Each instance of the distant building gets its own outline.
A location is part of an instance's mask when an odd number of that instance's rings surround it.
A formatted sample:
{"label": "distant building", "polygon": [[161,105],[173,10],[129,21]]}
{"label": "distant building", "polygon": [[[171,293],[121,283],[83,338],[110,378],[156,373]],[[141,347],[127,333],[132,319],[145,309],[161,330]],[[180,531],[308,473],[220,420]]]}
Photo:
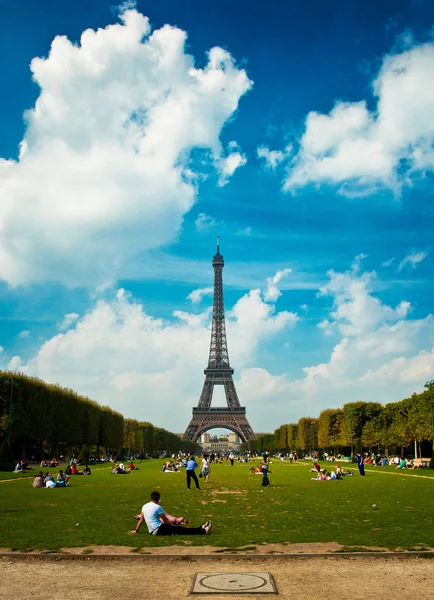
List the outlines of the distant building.
{"label": "distant building", "polygon": [[206,433],[205,433],[201,435],[200,442],[201,444],[205,444],[210,442],[210,438],[211,438],[210,434]]}

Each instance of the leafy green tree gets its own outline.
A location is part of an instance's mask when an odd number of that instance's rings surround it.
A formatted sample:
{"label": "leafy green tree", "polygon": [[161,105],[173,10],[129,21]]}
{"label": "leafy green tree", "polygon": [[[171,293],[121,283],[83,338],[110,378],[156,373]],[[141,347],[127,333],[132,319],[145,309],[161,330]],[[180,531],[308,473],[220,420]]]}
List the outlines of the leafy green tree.
{"label": "leafy green tree", "polygon": [[340,446],[344,416],[344,411],[340,409],[326,409],[320,413],[318,421],[318,446],[324,450],[333,449],[333,451]]}
{"label": "leafy green tree", "polygon": [[306,452],[311,453],[318,447],[318,420],[310,417],[304,417],[299,420],[298,424],[297,439],[297,447],[301,450]]}

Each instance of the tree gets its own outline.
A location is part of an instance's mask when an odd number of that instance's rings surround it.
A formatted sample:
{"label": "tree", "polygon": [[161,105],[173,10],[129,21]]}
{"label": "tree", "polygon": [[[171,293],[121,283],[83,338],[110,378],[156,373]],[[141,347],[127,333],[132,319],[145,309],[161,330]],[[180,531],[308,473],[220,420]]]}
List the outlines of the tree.
{"label": "tree", "polygon": [[339,409],[326,409],[320,413],[318,421],[318,443],[321,448],[325,450],[331,448],[334,450],[340,445],[344,416],[343,410]]}
{"label": "tree", "polygon": [[352,456],[354,451],[354,445],[358,450],[362,450],[362,439],[363,429],[367,422],[374,418],[378,418],[381,414],[382,404],[371,402],[360,402],[346,403],[343,408],[344,415],[341,439],[342,445],[351,446]]}
{"label": "tree", "polygon": [[310,417],[304,417],[299,420],[298,424],[297,439],[297,446],[300,450],[307,451],[310,455],[318,446],[318,420]]}

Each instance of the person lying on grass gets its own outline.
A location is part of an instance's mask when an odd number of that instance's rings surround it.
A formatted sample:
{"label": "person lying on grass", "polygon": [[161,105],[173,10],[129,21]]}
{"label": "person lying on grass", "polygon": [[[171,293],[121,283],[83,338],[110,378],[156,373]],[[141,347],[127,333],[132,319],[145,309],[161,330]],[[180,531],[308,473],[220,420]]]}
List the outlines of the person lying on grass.
{"label": "person lying on grass", "polygon": [[145,521],[150,535],[205,535],[211,532],[212,525],[211,521],[207,521],[204,525],[194,528],[183,527],[180,525],[175,525],[171,524],[167,514],[160,505],[160,493],[157,491],[152,491],[149,502],[143,506],[136,528],[128,533],[138,533],[143,522]]}

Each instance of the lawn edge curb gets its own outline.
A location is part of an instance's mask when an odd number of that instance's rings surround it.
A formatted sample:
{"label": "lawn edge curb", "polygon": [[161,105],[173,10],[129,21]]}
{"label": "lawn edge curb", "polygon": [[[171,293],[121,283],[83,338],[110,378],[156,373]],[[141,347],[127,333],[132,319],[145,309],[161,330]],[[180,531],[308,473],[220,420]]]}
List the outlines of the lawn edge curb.
{"label": "lawn edge curb", "polygon": [[136,553],[126,554],[86,554],[46,553],[37,554],[29,553],[1,553],[0,559],[66,560],[112,560],[116,559],[129,560],[155,560],[174,559],[183,561],[204,560],[224,560],[229,558],[233,560],[296,559],[314,559],[337,558],[341,559],[362,558],[434,558],[434,551],[404,551],[400,552],[344,552],[322,553],[296,553],[274,554],[240,554],[232,553],[206,554],[155,554],[151,553],[141,554]]}

